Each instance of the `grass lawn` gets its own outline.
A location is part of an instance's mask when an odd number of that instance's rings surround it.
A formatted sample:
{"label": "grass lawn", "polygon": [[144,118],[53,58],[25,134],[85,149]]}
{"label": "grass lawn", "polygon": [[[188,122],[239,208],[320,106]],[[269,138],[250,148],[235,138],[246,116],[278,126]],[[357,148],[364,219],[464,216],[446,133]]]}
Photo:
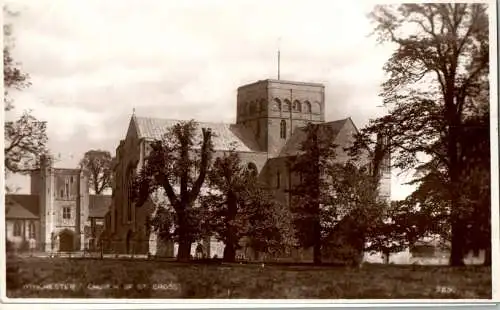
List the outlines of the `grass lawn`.
{"label": "grass lawn", "polygon": [[361,268],[314,266],[245,265],[185,264],[170,262],[135,260],[46,258],[12,258],[8,260],[7,282],[7,298],[20,298],[257,298],[262,299],[283,298],[372,299],[403,298],[413,299],[424,298],[447,298],[491,299],[491,268],[483,267],[472,267],[455,268],[439,266],[365,265]]}

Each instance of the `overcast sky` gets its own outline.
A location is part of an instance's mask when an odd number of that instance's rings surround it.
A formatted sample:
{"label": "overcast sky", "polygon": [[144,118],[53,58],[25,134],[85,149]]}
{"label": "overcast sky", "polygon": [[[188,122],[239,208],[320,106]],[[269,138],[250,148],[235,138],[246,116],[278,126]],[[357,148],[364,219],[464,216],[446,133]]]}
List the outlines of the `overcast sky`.
{"label": "overcast sky", "polygon": [[[351,116],[358,127],[364,126],[369,119],[384,113],[378,93],[384,76],[382,66],[392,51],[388,46],[377,46],[374,37],[369,37],[371,26],[366,16],[374,5],[357,1],[167,1],[123,0],[119,1],[81,0],[18,0],[8,1],[10,9],[21,13],[12,20],[15,41],[14,55],[31,77],[32,87],[15,95],[16,112],[6,115],[9,119],[27,109],[32,109],[35,116],[48,122],[49,146],[53,154],[62,154],[58,167],[75,167],[85,151],[97,148],[111,151],[113,155],[120,139],[124,137],[134,107],[137,115],[209,121],[235,122],[236,87],[257,80],[276,77],[278,38],[281,38],[281,79],[324,83],[326,87],[326,116],[328,121]],[[398,199],[408,195],[408,188],[400,186],[401,179],[393,177],[393,198]],[[27,178],[14,177],[6,183],[21,186],[21,192],[28,193]]]}

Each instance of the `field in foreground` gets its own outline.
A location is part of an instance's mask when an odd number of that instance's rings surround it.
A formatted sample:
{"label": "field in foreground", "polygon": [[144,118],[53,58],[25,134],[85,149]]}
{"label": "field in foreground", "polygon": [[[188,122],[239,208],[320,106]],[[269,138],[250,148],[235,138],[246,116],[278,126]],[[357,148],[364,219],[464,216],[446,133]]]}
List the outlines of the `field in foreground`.
{"label": "field in foreground", "polygon": [[365,265],[361,268],[300,266],[183,264],[172,262],[146,261],[135,260],[46,258],[17,258],[8,260],[7,280],[7,297],[12,298],[256,298],[261,299],[284,298],[303,299],[307,298],[352,299],[368,298],[372,299],[403,298],[411,299],[426,298],[454,299],[458,298],[475,299],[491,299],[491,268],[477,266],[473,267],[454,268],[438,266]]}

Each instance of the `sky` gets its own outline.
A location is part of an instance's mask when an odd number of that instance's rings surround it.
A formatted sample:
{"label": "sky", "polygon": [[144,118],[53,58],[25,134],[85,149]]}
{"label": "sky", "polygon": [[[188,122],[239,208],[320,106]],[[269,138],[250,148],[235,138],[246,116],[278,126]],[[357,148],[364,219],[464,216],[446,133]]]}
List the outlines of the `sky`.
{"label": "sky", "polygon": [[[59,158],[56,166],[71,168],[76,166],[86,150],[103,149],[114,154],[120,140],[124,138],[134,108],[136,115],[230,123],[235,121],[237,87],[254,81],[277,77],[277,49],[281,51],[281,79],[324,83],[326,90],[326,120],[333,120],[350,117],[360,129],[372,118],[382,115],[386,112],[378,95],[384,76],[383,65],[390,55],[393,47],[377,45],[375,37],[370,37],[372,26],[367,16],[374,5],[368,2],[348,1],[273,1],[257,0],[245,1],[191,0],[175,1],[129,0],[113,1],[91,0],[16,0],[7,2],[10,9],[19,12],[18,16],[7,20],[12,23],[15,40],[14,57],[30,75],[32,87],[13,94],[15,110],[5,116],[10,119],[29,109],[36,117],[48,122],[49,149]],[[411,192],[411,187],[401,185],[406,180],[394,171],[392,181],[392,199],[401,199]],[[12,176],[7,179],[7,184],[20,187],[19,193],[29,193],[28,177]]]}

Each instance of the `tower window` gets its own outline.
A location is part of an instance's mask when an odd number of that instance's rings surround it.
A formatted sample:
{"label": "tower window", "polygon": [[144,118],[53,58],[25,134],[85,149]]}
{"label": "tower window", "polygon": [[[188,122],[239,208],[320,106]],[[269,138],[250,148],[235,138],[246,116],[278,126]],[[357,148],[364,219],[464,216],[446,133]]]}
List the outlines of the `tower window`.
{"label": "tower window", "polygon": [[280,180],[281,178],[279,170],[276,172],[276,186],[279,190],[281,183],[280,185]]}
{"label": "tower window", "polygon": [[71,219],[71,211],[70,207],[63,207],[63,219]]}
{"label": "tower window", "polygon": [[275,98],[273,102],[273,110],[276,111],[281,111],[281,103],[280,99],[276,98]]}
{"label": "tower window", "polygon": [[309,101],[305,101],[304,104],[304,112],[307,113],[311,113],[311,103]]}
{"label": "tower window", "polygon": [[266,106],[266,101],[265,99],[261,99],[260,102],[259,106],[259,110],[260,112],[265,111],[267,107]]}
{"label": "tower window", "polygon": [[252,102],[249,103],[249,113],[250,115],[255,114],[256,110],[256,103],[252,101]]}
{"label": "tower window", "polygon": [[256,124],[256,137],[260,137],[260,124],[258,121]]}
{"label": "tower window", "polygon": [[296,112],[301,112],[301,103],[297,100],[295,100],[293,104],[293,111]]}
{"label": "tower window", "polygon": [[286,133],[287,129],[286,122],[285,120],[281,120],[280,125],[280,138],[285,139],[286,139]]}

